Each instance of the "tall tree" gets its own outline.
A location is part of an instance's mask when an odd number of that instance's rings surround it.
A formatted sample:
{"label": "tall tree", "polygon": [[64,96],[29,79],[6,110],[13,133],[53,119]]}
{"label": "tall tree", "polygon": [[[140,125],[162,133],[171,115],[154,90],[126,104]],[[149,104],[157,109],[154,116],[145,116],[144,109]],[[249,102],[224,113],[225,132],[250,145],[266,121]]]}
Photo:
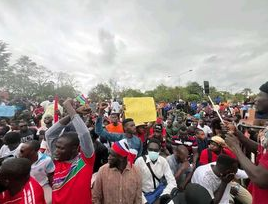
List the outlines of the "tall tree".
{"label": "tall tree", "polygon": [[105,83],[100,83],[98,84],[89,91],[88,95],[91,100],[97,102],[110,99],[112,98],[112,91],[110,87]]}
{"label": "tall tree", "polygon": [[2,41],[0,41],[0,88],[4,88],[3,89],[7,88],[7,79],[9,78],[10,72],[9,62],[11,55],[11,54],[7,49],[7,44]]}

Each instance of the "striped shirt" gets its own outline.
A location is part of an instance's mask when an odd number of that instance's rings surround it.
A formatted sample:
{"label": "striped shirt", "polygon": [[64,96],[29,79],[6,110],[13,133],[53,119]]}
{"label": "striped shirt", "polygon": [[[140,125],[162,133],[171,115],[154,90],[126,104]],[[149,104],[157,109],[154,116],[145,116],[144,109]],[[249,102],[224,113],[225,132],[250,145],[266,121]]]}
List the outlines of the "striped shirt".
{"label": "striped shirt", "polygon": [[117,168],[110,168],[108,163],[100,168],[95,181],[93,185],[92,198],[94,204],[142,204],[142,192],[141,187],[142,189],[141,177],[140,173],[135,166],[130,167],[129,163],[122,174]]}
{"label": "striped shirt", "polygon": [[14,196],[11,196],[8,190],[1,193],[0,196],[0,203],[3,204],[45,204],[44,193],[42,187],[37,183],[39,182],[35,181],[31,176],[30,178],[26,184],[24,185],[23,189]]}

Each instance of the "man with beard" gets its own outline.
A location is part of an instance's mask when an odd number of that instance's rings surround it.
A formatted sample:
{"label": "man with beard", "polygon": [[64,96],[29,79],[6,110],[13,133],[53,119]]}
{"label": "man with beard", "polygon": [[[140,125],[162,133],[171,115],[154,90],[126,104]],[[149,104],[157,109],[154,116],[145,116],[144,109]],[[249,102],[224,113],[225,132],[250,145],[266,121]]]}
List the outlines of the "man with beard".
{"label": "man with beard", "polygon": [[268,82],[266,82],[266,83],[262,85],[259,89],[260,89],[260,92],[257,97],[255,102],[256,112],[256,119],[268,119]]}
{"label": "man with beard", "polygon": [[136,155],[132,154],[128,146],[126,138],[114,143],[111,148],[109,157],[108,158],[108,163],[100,168],[93,186],[92,199],[94,204],[116,204],[114,203],[123,204],[138,204],[142,203],[141,176],[137,168],[134,166],[132,164]]}
{"label": "man with beard", "polygon": [[[93,143],[89,131],[84,122],[76,112],[73,106],[73,99],[67,99],[63,104],[68,114],[69,115],[65,117],[48,129],[45,136],[50,150],[53,154],[55,167],[55,171],[53,179],[52,194],[52,198],[53,204],[72,204],[78,202],[81,204],[92,204],[90,185],[95,157]],[[68,124],[74,127],[75,131],[66,132],[67,126]]]}
{"label": "man with beard", "polygon": [[[242,132],[238,131],[232,124],[228,124],[229,133],[226,138],[226,142],[229,147],[234,153],[236,155],[239,162],[241,166],[245,171],[248,175],[251,182],[249,189],[251,192],[253,200],[252,204],[266,204],[268,199],[268,140],[268,128],[261,131],[259,135],[260,144],[244,136]],[[246,150],[256,154],[257,156],[256,160],[256,164],[252,163],[250,159],[248,159],[241,148],[241,143]]]}

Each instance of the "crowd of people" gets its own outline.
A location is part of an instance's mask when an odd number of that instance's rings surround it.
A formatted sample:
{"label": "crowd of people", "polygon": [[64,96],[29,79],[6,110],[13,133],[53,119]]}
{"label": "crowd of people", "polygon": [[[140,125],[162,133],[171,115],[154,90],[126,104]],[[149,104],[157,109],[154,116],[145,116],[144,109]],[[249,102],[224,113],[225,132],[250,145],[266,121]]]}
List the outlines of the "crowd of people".
{"label": "crowd of people", "polygon": [[[240,111],[238,106],[231,107],[221,104],[216,110],[224,118],[223,123],[212,105],[208,101],[198,104],[179,101],[174,103],[158,104],[156,121],[152,121],[136,124],[133,118],[124,118],[124,107],[115,100],[110,103],[101,102],[96,105],[89,104],[79,105],[79,102],[72,99],[59,100],[56,111],[54,98],[50,96],[47,101],[33,105],[24,103],[17,108],[17,114],[12,118],[1,118],[0,127],[1,148],[0,153],[0,204],[72,204],[76,203],[83,204],[166,204],[170,203],[187,204],[233,203],[246,204],[268,204],[268,128],[267,123],[261,128],[239,125],[246,116],[244,104]],[[265,120],[268,113],[268,82],[260,86],[260,92],[255,101],[256,114]],[[1,106],[9,104],[2,101]]]}

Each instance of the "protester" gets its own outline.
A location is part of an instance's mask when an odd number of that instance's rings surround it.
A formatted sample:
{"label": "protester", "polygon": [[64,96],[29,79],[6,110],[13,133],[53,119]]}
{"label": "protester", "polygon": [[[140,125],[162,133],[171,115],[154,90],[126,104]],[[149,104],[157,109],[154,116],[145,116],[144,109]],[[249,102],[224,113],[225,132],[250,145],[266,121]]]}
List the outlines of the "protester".
{"label": "protester", "polygon": [[31,166],[31,170],[30,174],[42,187],[44,191],[45,200],[47,204],[51,204],[52,202],[52,186],[53,178],[55,167],[53,162],[51,158],[45,154],[44,154],[40,152],[39,153],[40,145],[39,141],[33,140],[32,141],[28,141],[22,144],[20,148],[19,158],[26,158],[30,160],[32,165]]}
{"label": "protester", "polygon": [[204,120],[202,119],[201,118],[198,122],[198,124],[197,128],[203,130],[205,134],[205,137],[210,138],[212,137],[212,131],[210,127],[206,125],[205,124]]}
{"label": "protester", "polygon": [[[252,140],[244,136],[242,132],[236,130],[235,126],[228,124],[229,131],[230,131],[226,138],[226,142],[227,144],[235,154],[237,156],[240,166],[245,170],[249,177],[251,182],[249,189],[252,195],[253,200],[252,204],[263,204],[267,203],[268,197],[268,138],[268,131],[267,126],[260,134],[260,144],[259,144]],[[241,143],[246,150],[256,154],[257,158],[256,165],[248,158],[246,156],[241,149],[240,145]]]}
{"label": "protester", "polygon": [[48,98],[48,100],[44,101],[40,104],[44,109],[45,112],[46,110],[50,105],[54,105],[54,97],[51,95],[49,95]]}
{"label": "protester", "polygon": [[208,138],[205,137],[205,134],[203,130],[199,129],[198,129],[195,131],[196,139],[197,137],[198,151],[199,156],[203,150],[207,148],[208,148],[209,141]]}
{"label": "protester", "polygon": [[[146,203],[163,202],[167,201],[171,199],[171,191],[177,186],[176,181],[173,175],[168,163],[165,158],[159,155],[161,146],[160,141],[153,138],[149,140],[148,147],[148,154],[142,157],[137,158],[135,165],[140,169],[142,177],[142,203]],[[164,182],[163,177],[166,177]]]}
{"label": "protester", "polygon": [[178,188],[182,190],[185,189],[186,186],[190,181],[192,174],[193,170],[188,160],[189,154],[188,150],[185,146],[181,145],[177,145],[179,146],[173,146],[173,154],[171,155],[166,158],[168,163],[175,178],[177,183]]}
{"label": "protester", "polygon": [[268,119],[268,80],[266,83],[260,86],[260,92],[255,100],[256,116],[257,119]]}
{"label": "protester", "polygon": [[11,158],[5,160],[2,164],[0,171],[0,185],[2,188],[2,193],[0,193],[0,204],[11,204],[13,203],[18,204],[45,204],[44,194],[42,188],[34,178],[30,177],[31,163],[28,159],[22,158]]}
{"label": "protester", "polygon": [[[63,118],[46,131],[46,138],[50,151],[54,153],[54,158],[55,170],[53,180],[52,202],[56,204],[72,204],[78,201],[82,204],[87,204],[92,203],[90,185],[93,169],[95,157],[93,143],[88,129],[83,121],[72,106],[73,101],[71,99],[67,99],[64,103],[64,107],[69,115]],[[60,134],[70,121],[76,132],[64,132],[59,136]]]}
{"label": "protester", "polygon": [[119,121],[119,114],[117,113],[111,113],[110,117],[110,121],[111,123],[105,126],[106,130],[111,133],[123,133],[124,131],[123,132],[123,127],[122,125]]}
{"label": "protester", "polygon": [[109,159],[109,163],[101,167],[97,175],[97,177],[93,185],[92,198],[94,204],[118,204],[142,204],[142,192],[141,188],[142,186],[141,179],[141,175],[138,169],[130,163],[128,162],[128,158],[131,153],[128,146],[126,138],[117,142],[114,142],[110,151]]}
{"label": "protester", "polygon": [[93,170],[94,174],[96,172],[98,172],[99,168],[108,162],[108,157],[109,155],[107,147],[102,143],[98,140],[99,137],[96,133],[94,129],[93,128],[90,132],[94,146],[95,154],[95,161]]}
{"label": "protester", "polygon": [[131,148],[137,150],[139,157],[142,153],[142,151],[143,145],[141,141],[138,137],[134,135],[136,132],[136,128],[133,119],[128,118],[123,121],[123,125],[124,133],[108,133],[102,126],[102,122],[103,118],[104,110],[107,106],[107,104],[103,103],[102,102],[99,106],[99,115],[96,121],[95,127],[95,131],[99,136],[104,138],[111,142],[118,141],[125,138],[127,141],[130,147]]}
{"label": "protester", "polygon": [[20,141],[21,141],[20,134],[16,132],[8,132],[4,137],[4,145],[1,147],[0,152],[0,158],[6,157],[10,156],[17,157],[19,153],[19,149]]}
{"label": "protester", "polygon": [[192,183],[196,183],[204,187],[208,191],[212,198],[214,203],[229,204],[231,186],[230,182],[235,178],[247,178],[247,176],[244,172],[240,170],[238,172],[238,161],[226,155],[223,154],[218,157],[216,164],[212,163],[201,166],[196,169],[191,180]]}
{"label": "protester", "polygon": [[21,141],[22,143],[28,141],[32,140],[36,140],[37,139],[36,135],[36,131],[32,129],[29,128],[27,122],[23,121],[20,121],[19,126],[20,130],[19,134],[20,132]]}
{"label": "protester", "polygon": [[220,154],[225,154],[233,158],[237,158],[236,157],[226,146],[226,144],[224,140],[219,136],[216,136],[212,137],[209,143],[209,147],[201,152],[199,160],[199,163],[202,165],[207,164],[213,162],[215,162]]}
{"label": "protester", "polygon": [[179,131],[179,135],[177,136],[173,136],[173,144],[176,145],[182,145],[186,146],[189,152],[189,161],[192,163],[193,167],[194,168],[195,168],[197,163],[198,157],[198,147],[197,140],[195,136],[192,136],[188,135],[187,129],[186,127],[182,127]]}

